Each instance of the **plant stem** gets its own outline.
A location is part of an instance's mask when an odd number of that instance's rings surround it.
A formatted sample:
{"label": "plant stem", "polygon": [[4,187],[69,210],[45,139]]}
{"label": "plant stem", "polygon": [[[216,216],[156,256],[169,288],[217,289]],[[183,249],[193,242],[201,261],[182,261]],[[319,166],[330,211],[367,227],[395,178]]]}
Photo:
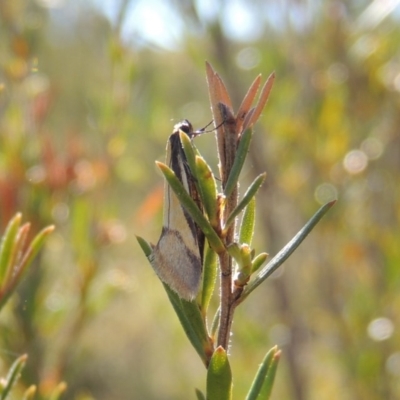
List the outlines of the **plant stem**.
{"label": "plant stem", "polygon": [[[220,268],[220,294],[221,298],[220,311],[220,320],[218,336],[218,346],[222,346],[226,350],[228,347],[234,309],[232,290],[232,259],[226,250],[219,254]],[[219,102],[218,108],[221,115],[221,119],[225,122],[221,129],[218,130],[218,147],[220,163],[220,171],[222,182],[222,188],[224,189],[234,162],[237,147],[238,137],[236,130],[236,121],[228,107]],[[238,189],[236,183],[235,188],[227,199],[224,208],[222,218],[223,225],[237,204]],[[224,239],[225,248],[234,241],[235,223],[233,223],[226,232]]]}

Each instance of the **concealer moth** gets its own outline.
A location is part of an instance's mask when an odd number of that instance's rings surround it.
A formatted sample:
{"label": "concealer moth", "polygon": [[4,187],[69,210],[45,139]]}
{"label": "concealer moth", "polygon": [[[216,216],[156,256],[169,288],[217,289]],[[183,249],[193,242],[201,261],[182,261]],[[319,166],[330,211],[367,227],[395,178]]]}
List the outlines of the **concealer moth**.
{"label": "concealer moth", "polygon": [[[163,226],[160,238],[149,258],[152,266],[159,278],[182,298],[189,301],[196,297],[200,287],[202,272],[205,236],[189,214],[184,208],[167,182],[165,181],[164,195]],[[203,209],[199,194],[196,187],[195,178],[189,167],[178,132],[182,131],[192,138],[203,131],[194,131],[191,123],[186,119],[174,126],[174,130],[167,142],[167,152],[166,163],[173,171],[184,187],[187,192],[202,211]]]}

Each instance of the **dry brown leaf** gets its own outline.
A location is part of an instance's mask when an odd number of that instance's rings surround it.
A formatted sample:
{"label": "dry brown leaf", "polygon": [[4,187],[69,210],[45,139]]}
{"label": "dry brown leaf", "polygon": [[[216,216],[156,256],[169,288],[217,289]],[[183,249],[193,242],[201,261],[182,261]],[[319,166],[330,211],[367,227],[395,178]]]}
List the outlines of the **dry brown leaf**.
{"label": "dry brown leaf", "polygon": [[275,77],[275,73],[272,73],[268,78],[265,84],[262,89],[259,100],[257,104],[254,112],[250,121],[248,125],[250,126],[255,124],[255,123],[259,118],[264,108],[267,101],[274,82]]}

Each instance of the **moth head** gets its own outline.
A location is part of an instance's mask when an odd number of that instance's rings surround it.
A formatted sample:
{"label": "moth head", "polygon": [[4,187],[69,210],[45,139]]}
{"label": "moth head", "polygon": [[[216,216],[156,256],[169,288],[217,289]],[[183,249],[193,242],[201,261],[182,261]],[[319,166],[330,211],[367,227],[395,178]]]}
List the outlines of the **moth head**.
{"label": "moth head", "polygon": [[192,124],[186,119],[184,119],[184,120],[178,123],[174,126],[173,134],[175,134],[179,132],[179,130],[183,131],[185,133],[190,137],[192,137],[194,132]]}

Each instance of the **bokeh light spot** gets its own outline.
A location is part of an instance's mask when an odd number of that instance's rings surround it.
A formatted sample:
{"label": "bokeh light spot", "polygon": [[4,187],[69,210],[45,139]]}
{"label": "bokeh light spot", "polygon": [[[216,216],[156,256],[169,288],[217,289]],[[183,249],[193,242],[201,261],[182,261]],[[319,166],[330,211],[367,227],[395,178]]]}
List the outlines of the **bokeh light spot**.
{"label": "bokeh light spot", "polygon": [[65,203],[60,203],[62,202],[55,204],[52,208],[51,212],[52,216],[56,222],[66,222],[69,216],[70,211],[69,206]]}
{"label": "bokeh light spot", "polygon": [[356,174],[360,173],[365,170],[366,166],[367,168],[368,160],[367,156],[363,151],[359,150],[353,150],[346,154],[346,155],[343,162],[345,170],[349,173],[352,174]]}
{"label": "bokeh light spot", "polygon": [[41,165],[37,165],[30,167],[26,172],[26,177],[29,182],[35,184],[43,183],[46,178],[46,173],[45,168]]}
{"label": "bokeh light spot", "polygon": [[347,80],[348,76],[348,71],[347,66],[341,63],[334,63],[329,67],[328,71],[328,75],[331,81],[338,84],[344,83]]}
{"label": "bokeh light spot", "polygon": [[249,70],[254,68],[260,63],[261,57],[259,50],[253,47],[247,47],[238,52],[238,53],[236,57],[236,62],[239,68],[246,70]]}
{"label": "bokeh light spot", "polygon": [[396,352],[392,354],[391,354],[386,361],[385,367],[388,373],[395,376],[400,377],[400,352]]}
{"label": "bokeh light spot", "polygon": [[380,317],[371,321],[367,328],[368,334],[370,338],[376,341],[381,341],[389,339],[393,335],[394,329],[393,322],[389,319],[384,317]]}
{"label": "bokeh light spot", "polygon": [[315,198],[320,204],[324,204],[330,201],[337,199],[338,195],[337,188],[333,185],[329,183],[324,183],[319,185],[316,189],[314,194]]}
{"label": "bokeh light spot", "polygon": [[46,307],[51,311],[56,312],[61,310],[65,308],[66,304],[64,296],[58,292],[55,291],[48,296],[47,297],[45,303]]}
{"label": "bokeh light spot", "polygon": [[377,41],[372,35],[365,34],[356,41],[351,50],[357,56],[362,59],[369,57],[369,56],[375,52],[378,46]]}
{"label": "bokeh light spot", "polygon": [[373,160],[377,159],[382,155],[384,148],[383,144],[379,139],[371,137],[364,140],[360,146],[361,150],[365,153],[368,158],[368,159]]}

